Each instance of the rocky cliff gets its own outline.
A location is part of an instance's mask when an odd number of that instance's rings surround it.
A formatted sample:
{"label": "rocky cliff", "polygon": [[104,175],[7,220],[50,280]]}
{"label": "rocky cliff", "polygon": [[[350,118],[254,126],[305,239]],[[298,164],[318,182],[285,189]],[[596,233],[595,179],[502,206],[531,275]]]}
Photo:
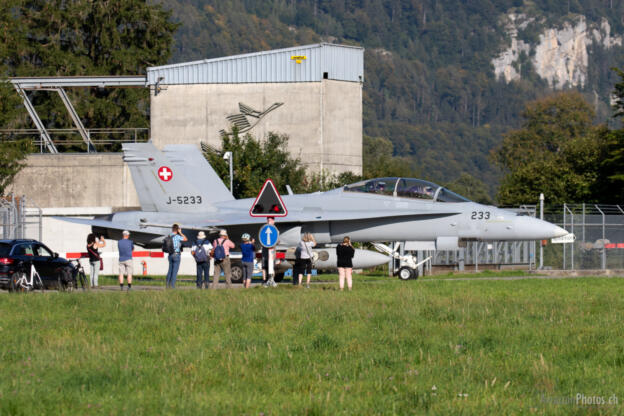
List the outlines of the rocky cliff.
{"label": "rocky cliff", "polygon": [[503,79],[508,83],[521,77],[521,57],[524,53],[530,60],[536,73],[554,89],[560,89],[566,86],[583,87],[587,79],[589,60],[589,46],[597,45],[606,49],[622,45],[622,35],[611,35],[611,28],[607,20],[603,18],[599,24],[588,24],[585,16],[579,16],[572,22],[565,22],[561,28],[545,28],[539,35],[539,41],[535,44],[530,44],[518,38],[518,32],[527,28],[529,24],[534,23],[534,19],[523,15],[511,14],[507,16],[508,21],[506,26],[511,42],[510,46],[496,57],[492,62],[497,79]]}

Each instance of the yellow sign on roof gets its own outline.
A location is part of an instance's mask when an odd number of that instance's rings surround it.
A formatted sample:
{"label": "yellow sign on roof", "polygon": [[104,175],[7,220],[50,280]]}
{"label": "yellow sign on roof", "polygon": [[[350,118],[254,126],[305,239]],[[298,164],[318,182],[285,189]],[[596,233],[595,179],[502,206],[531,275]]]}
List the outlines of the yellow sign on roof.
{"label": "yellow sign on roof", "polygon": [[293,60],[298,64],[300,64],[302,61],[307,59],[307,57],[303,55],[300,55],[296,56],[291,56],[291,60]]}

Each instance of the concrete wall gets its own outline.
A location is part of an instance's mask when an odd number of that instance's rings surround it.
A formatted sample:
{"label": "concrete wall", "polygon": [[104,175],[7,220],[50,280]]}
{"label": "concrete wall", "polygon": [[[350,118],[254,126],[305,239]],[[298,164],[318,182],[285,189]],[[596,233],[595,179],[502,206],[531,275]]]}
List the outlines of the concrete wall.
{"label": "concrete wall", "polygon": [[[362,87],[361,83],[329,80],[318,82],[294,83],[219,84],[169,85],[151,98],[151,129],[152,139],[158,148],[171,143],[189,143],[198,144],[202,141],[219,148],[221,141],[219,130],[232,130],[227,116],[239,113],[239,101],[259,111],[263,111],[278,101],[285,104],[266,115],[249,133],[262,138],[271,131],[289,135],[289,152],[299,158],[313,172],[324,170],[333,173],[348,171],[362,173]],[[256,120],[248,116],[252,124]]]}
{"label": "concrete wall", "polygon": [[139,207],[139,202],[129,170],[122,159],[122,155],[118,153],[103,153],[99,154],[37,154],[29,156],[27,160],[27,167],[19,173],[10,189],[15,195],[25,195],[28,201],[42,208],[51,207]]}

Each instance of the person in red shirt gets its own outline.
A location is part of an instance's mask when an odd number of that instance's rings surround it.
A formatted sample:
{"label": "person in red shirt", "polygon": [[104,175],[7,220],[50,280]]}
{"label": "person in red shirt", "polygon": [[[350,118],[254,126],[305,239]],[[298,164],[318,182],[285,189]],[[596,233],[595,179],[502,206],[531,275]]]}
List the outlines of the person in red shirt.
{"label": "person in red shirt", "polygon": [[213,241],[213,251],[212,256],[214,260],[214,273],[212,285],[212,289],[216,289],[219,282],[221,272],[223,271],[225,277],[227,288],[231,288],[231,264],[229,256],[230,250],[235,248],[235,244],[228,238],[227,231],[224,229],[220,231],[220,237]]}

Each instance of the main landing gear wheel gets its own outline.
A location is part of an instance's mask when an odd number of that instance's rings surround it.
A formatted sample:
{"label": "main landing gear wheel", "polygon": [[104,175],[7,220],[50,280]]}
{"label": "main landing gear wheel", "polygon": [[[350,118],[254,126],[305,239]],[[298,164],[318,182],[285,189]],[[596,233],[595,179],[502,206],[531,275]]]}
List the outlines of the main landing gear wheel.
{"label": "main landing gear wheel", "polygon": [[399,279],[404,281],[412,279],[416,279],[418,276],[418,271],[406,266],[404,266],[399,269],[398,276]]}

